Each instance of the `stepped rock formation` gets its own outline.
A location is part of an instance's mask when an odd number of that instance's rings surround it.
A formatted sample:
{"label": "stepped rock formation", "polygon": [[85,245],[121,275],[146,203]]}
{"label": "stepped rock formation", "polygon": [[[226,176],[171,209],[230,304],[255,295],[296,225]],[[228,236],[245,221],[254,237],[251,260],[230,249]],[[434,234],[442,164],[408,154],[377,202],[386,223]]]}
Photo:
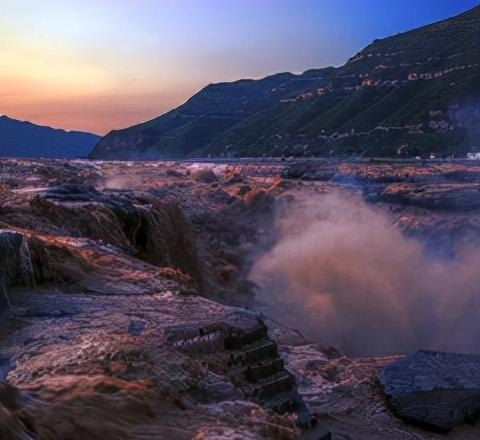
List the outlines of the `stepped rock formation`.
{"label": "stepped rock formation", "polygon": [[280,413],[292,411],[298,411],[297,424],[304,427],[310,427],[315,421],[297,391],[294,376],[284,368],[284,363],[279,355],[277,345],[268,335],[268,329],[262,320],[251,312],[236,310],[217,321],[209,321],[202,323],[168,327],[165,331],[168,339],[175,347],[186,353],[200,357],[204,355],[206,361],[215,367],[218,373],[227,375],[246,397],[267,406]]}
{"label": "stepped rock formation", "polygon": [[409,157],[434,153],[438,155],[465,154],[480,145],[480,48],[477,41],[480,30],[480,5],[461,15],[427,26],[380,40],[376,40],[341,67],[310,70],[300,75],[283,73],[255,81],[249,80],[209,85],[177,109],[150,121],[122,130],[112,131],[96,145],[90,156],[96,159],[169,158],[195,156],[255,157],[262,156],[332,156],[345,155]]}

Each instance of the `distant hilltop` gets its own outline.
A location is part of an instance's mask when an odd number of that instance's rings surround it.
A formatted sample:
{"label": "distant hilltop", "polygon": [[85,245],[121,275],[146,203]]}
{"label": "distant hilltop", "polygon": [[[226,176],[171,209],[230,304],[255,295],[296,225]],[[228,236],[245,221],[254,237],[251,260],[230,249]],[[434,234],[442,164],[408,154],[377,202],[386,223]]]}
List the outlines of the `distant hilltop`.
{"label": "distant hilltop", "polygon": [[375,41],[353,57],[342,67],[309,70],[299,75],[281,73],[258,80],[242,80],[230,83],[211,84],[189,99],[185,104],[153,120],[125,129],[111,132],[97,144],[91,154],[91,158],[114,159],[159,158],[182,158],[196,156],[333,156],[340,155],[408,157],[429,154],[442,155],[463,154],[480,149],[480,10],[480,5],[458,16],[411,31]]}
{"label": "distant hilltop", "polygon": [[100,138],[99,136],[88,133],[76,131],[67,131],[33,124],[29,122],[15,120],[6,116],[0,116],[0,157],[22,157],[29,158],[33,157],[56,158],[86,158]]}

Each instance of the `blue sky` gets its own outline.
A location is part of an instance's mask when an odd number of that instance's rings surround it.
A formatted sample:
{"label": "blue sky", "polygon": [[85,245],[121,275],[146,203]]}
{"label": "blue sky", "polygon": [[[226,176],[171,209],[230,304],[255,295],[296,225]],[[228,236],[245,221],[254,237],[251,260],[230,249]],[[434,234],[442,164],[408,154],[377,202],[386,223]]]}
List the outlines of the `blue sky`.
{"label": "blue sky", "polygon": [[65,0],[0,0],[0,112],[15,117],[72,129],[84,129],[102,133],[153,117],[179,104],[207,83],[249,77],[255,78],[281,71],[299,72],[311,68],[342,64],[351,56],[374,39],[398,33],[454,15],[479,4],[479,0],[410,0],[396,1],[374,0]]}

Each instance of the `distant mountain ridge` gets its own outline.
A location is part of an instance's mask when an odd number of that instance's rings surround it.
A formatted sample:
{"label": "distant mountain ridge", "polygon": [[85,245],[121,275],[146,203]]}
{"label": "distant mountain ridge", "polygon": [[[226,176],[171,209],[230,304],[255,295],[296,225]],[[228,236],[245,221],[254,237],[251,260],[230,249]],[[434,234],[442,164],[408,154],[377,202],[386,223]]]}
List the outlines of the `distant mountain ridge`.
{"label": "distant mountain ridge", "polygon": [[282,73],[259,80],[247,80],[209,85],[175,110],[143,124],[109,133],[94,148],[91,157],[106,159],[189,157],[194,156],[279,156],[284,155],[307,156],[351,155],[372,156],[411,156],[421,154],[460,154],[480,147],[480,5],[458,16],[374,42],[353,57],[342,67],[309,70],[300,75]]}
{"label": "distant mountain ridge", "polygon": [[21,121],[10,118],[6,116],[0,116],[0,157],[21,157],[30,158],[34,157],[57,158],[86,158],[101,137],[90,133],[76,131],[67,131],[60,129],[55,129],[50,127],[37,125],[26,121]]}

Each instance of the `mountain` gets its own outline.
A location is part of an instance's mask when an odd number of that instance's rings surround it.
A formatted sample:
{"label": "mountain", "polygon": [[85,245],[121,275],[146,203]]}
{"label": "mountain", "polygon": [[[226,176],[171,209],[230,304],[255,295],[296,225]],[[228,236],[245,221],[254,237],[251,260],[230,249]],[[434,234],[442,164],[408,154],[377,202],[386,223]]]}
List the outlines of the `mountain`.
{"label": "mountain", "polygon": [[175,110],[143,124],[110,133],[97,144],[90,156],[96,158],[120,158],[210,156],[279,156],[283,155],[310,156],[314,155],[411,156],[434,153],[439,155],[462,154],[480,147],[480,5],[458,16],[411,31],[375,41],[338,68],[314,69],[299,75],[284,73],[261,79],[209,85]]}
{"label": "mountain", "polygon": [[57,158],[74,158],[87,157],[100,138],[99,136],[89,133],[74,131],[67,131],[44,126],[35,125],[29,122],[20,121],[4,116],[0,116],[0,157],[34,157]]}
{"label": "mountain", "polygon": [[185,157],[211,142],[215,137],[262,110],[275,106],[281,99],[301,94],[305,89],[314,88],[334,72],[333,68],[308,71],[301,75],[295,75],[291,73],[281,73],[258,80],[241,80],[229,83],[210,84],[179,107],[157,118],[123,130],[112,131],[97,144],[90,157],[99,159],[156,158],[168,158]]}

